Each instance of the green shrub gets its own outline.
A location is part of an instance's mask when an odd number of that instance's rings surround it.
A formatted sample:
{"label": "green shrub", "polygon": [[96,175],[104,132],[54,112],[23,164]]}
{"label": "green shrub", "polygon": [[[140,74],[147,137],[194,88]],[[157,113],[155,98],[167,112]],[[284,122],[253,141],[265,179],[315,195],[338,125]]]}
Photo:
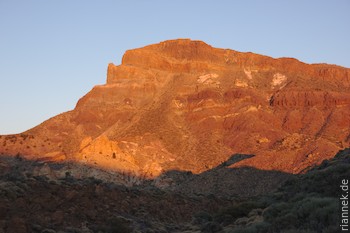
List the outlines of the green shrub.
{"label": "green shrub", "polygon": [[338,205],[338,201],[336,198],[320,197],[305,197],[304,199],[291,203],[287,203],[283,202],[274,204],[269,207],[263,214],[264,220],[272,224],[272,229],[275,231],[279,231],[283,229],[287,229],[310,230],[320,232],[324,229],[329,226],[336,226],[337,222]]}
{"label": "green shrub", "polygon": [[267,233],[269,229],[270,224],[265,222],[259,222],[247,227],[235,229],[231,231],[228,232],[230,233]]}
{"label": "green shrub", "polygon": [[193,215],[193,218],[192,223],[196,225],[202,225],[208,222],[213,220],[212,216],[209,213],[202,211],[200,212],[199,212]]}
{"label": "green shrub", "polygon": [[265,220],[272,223],[276,217],[281,215],[282,214],[287,214],[290,208],[290,206],[288,203],[284,202],[278,202],[280,203],[276,203],[267,208],[263,213],[264,220]]}
{"label": "green shrub", "polygon": [[108,219],[106,222],[106,224],[98,226],[95,230],[96,230],[96,232],[115,233],[131,233],[132,231],[132,230],[127,222],[117,217],[115,217]]}
{"label": "green shrub", "polygon": [[201,232],[206,233],[213,233],[218,232],[222,230],[222,228],[220,224],[216,222],[208,222],[201,227]]}
{"label": "green shrub", "polygon": [[338,201],[336,198],[328,198],[307,198],[302,201],[297,203],[293,210],[297,214],[299,218],[301,223],[308,229],[317,230],[315,231],[320,231],[329,226],[333,226],[337,225],[338,215],[339,210]]}
{"label": "green shrub", "polygon": [[236,219],[247,216],[251,210],[262,207],[260,203],[250,201],[248,202],[243,202],[227,208],[222,210],[217,214],[214,216],[214,220],[220,223],[227,222],[228,218],[229,217],[231,221],[229,222],[234,222]]}

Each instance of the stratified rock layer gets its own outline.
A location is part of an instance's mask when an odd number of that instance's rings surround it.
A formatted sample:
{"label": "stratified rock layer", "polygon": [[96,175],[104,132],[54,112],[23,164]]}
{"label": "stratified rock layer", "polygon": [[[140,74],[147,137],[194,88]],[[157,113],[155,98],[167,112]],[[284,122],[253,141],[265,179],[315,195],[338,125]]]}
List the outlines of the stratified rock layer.
{"label": "stratified rock layer", "polygon": [[106,84],[94,87],[89,93],[80,99],[73,111],[61,114],[22,134],[2,136],[0,140],[0,153],[10,155],[19,154],[28,158],[51,160],[73,160],[108,169],[148,176],[156,176],[168,170],[187,170],[197,173],[210,169],[225,161],[236,153],[256,155],[232,166],[251,166],[261,169],[282,171],[296,173],[333,155],[340,149],[350,145],[350,69],[328,64],[306,64],[291,58],[276,59],[251,53],[242,53],[227,49],[214,48],[200,41],[183,39],[167,41],[126,52],[119,67],[109,63]]}

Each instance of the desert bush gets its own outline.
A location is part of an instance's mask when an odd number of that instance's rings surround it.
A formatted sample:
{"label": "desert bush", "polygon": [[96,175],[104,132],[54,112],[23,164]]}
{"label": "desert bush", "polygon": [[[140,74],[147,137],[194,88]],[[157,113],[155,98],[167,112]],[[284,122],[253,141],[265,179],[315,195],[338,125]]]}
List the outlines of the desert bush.
{"label": "desert bush", "polygon": [[321,231],[328,226],[333,226],[337,225],[338,219],[338,214],[339,210],[338,201],[336,198],[330,198],[324,197],[326,198],[308,198],[296,204],[293,210],[301,220],[300,222],[308,229],[316,230],[317,231]]}
{"label": "desert bush", "polygon": [[283,202],[272,205],[263,213],[264,220],[272,224],[272,231],[279,231],[283,229],[289,229],[308,230],[320,232],[324,229],[328,227],[337,225],[338,201],[336,198],[320,197],[306,197],[299,201],[292,203],[287,203]]}
{"label": "desert bush", "polygon": [[247,227],[235,229],[228,232],[230,233],[267,233],[269,228],[270,224],[265,222],[259,222]]}
{"label": "desert bush", "polygon": [[[272,194],[261,197],[259,202],[263,203],[267,207],[263,212],[264,223],[262,222],[262,228],[257,229],[255,224],[250,226],[242,226],[238,229],[233,229],[232,233],[248,233],[263,232],[272,233],[276,232],[289,233],[334,233],[339,232],[339,199],[337,199],[339,190],[339,180],[350,176],[350,164],[349,149],[337,153],[336,159],[325,161],[319,166],[315,167],[306,173],[289,178],[277,191]],[[231,214],[228,210],[225,212]]]}
{"label": "desert bush", "polygon": [[202,225],[208,222],[213,220],[212,216],[208,213],[203,211],[196,213],[193,215],[192,222],[192,224],[198,225]]}
{"label": "desert bush", "polygon": [[243,202],[232,206],[222,210],[217,214],[214,216],[214,220],[220,223],[227,223],[228,217],[230,220],[230,222],[233,222],[238,218],[244,217],[248,215],[251,210],[262,207],[262,204],[261,204],[257,202],[249,201],[247,202]]}
{"label": "desert bush", "polygon": [[301,230],[289,229],[287,230],[282,230],[281,233],[318,233],[318,232],[310,230]]}
{"label": "desert bush", "polygon": [[216,222],[208,222],[204,224],[201,228],[201,232],[206,233],[213,233],[218,232],[222,230],[222,228],[220,224]]}
{"label": "desert bush", "polygon": [[127,222],[122,219],[115,217],[111,218],[106,221],[106,224],[97,226],[94,230],[97,232],[114,233],[128,233],[132,232],[132,230]]}
{"label": "desert bush", "polygon": [[274,223],[276,217],[289,214],[290,208],[290,204],[289,204],[285,202],[279,202],[274,204],[273,204],[266,209],[263,213],[264,220],[271,223]]}
{"label": "desert bush", "polygon": [[322,233],[338,233],[340,230],[338,226],[331,226],[324,228],[322,231]]}

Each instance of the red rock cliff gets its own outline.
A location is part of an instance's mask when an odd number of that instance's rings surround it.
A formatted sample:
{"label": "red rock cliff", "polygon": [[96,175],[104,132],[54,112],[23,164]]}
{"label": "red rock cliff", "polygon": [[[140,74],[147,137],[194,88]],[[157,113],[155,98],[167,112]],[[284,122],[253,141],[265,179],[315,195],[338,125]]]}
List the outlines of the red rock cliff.
{"label": "red rock cliff", "polygon": [[109,169],[152,176],[171,169],[186,170],[200,172],[218,165],[235,153],[255,154],[255,157],[242,161],[234,166],[252,166],[262,169],[273,169],[296,173],[333,155],[340,149],[350,145],[350,70],[339,66],[323,64],[306,64],[291,58],[274,59],[269,57],[251,53],[242,53],[231,50],[214,48],[200,41],[183,39],[168,41],[128,51],[124,54],[121,65],[108,64],[107,83],[93,88],[90,92],[80,99],[74,110],[57,116],[22,134],[4,136],[0,138],[0,152],[4,154],[20,154],[28,157],[53,160],[70,159]]}

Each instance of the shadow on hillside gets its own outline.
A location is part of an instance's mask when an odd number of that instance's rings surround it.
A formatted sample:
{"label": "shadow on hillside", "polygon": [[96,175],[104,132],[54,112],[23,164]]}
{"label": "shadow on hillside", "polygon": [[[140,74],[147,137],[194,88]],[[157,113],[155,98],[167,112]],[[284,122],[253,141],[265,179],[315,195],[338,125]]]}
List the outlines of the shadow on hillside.
{"label": "shadow on hillside", "polygon": [[252,157],[255,155],[243,154],[234,154],[226,161],[214,168],[198,174],[193,174],[188,171],[170,170],[153,179],[146,179],[136,175],[119,172],[111,172],[99,168],[77,163],[67,162],[60,163],[54,162],[43,162],[27,160],[19,157],[1,156],[0,165],[5,162],[10,165],[6,168],[0,169],[0,175],[14,173],[23,174],[26,176],[43,176],[51,180],[72,180],[76,179],[83,180],[94,180],[97,182],[112,183],[129,187],[157,188],[186,195],[203,196],[214,196],[223,198],[248,197],[269,193],[279,187],[281,183],[293,175],[291,174],[278,171],[273,171],[261,170],[251,167],[229,168],[235,163]]}
{"label": "shadow on hillside", "polygon": [[[197,226],[226,226],[233,223],[240,218],[247,220],[263,217],[265,232],[280,232],[287,229],[312,229],[312,233],[329,226],[337,226],[339,222],[335,216],[338,216],[339,180],[349,177],[350,149],[341,151],[331,160],[326,160],[306,173],[298,176],[275,171],[263,171],[251,167],[231,168],[229,166],[243,159],[249,158],[253,155],[234,155],[227,161],[212,169],[200,174],[180,171],[169,171],[152,180],[142,180],[138,177],[143,182],[133,187],[128,187],[115,183],[104,182],[95,178],[95,174],[100,175],[101,170],[73,163],[42,163],[14,157],[0,156],[0,219],[0,232],[9,232],[133,232],[132,228],[139,232],[150,232],[149,229],[161,229],[155,232],[192,232],[209,228],[201,228]],[[291,178],[280,187],[277,194],[272,192],[287,177]],[[259,194],[269,194],[256,198],[234,198],[238,196],[254,196]],[[74,174],[75,169],[86,169],[87,173]],[[117,173],[111,178],[115,179],[116,175],[126,179],[125,175]],[[245,226],[251,230],[251,221]],[[290,222],[291,216],[298,221]],[[318,225],[309,225],[313,221]],[[263,213],[260,208],[266,208]],[[257,230],[251,232],[262,232]]]}
{"label": "shadow on hillside", "polygon": [[[208,196],[213,195],[219,197],[231,198],[240,197],[250,197],[269,193],[279,187],[282,182],[294,175],[285,172],[270,170],[262,170],[251,167],[230,168],[230,166],[242,160],[254,157],[254,155],[246,154],[234,154],[226,161],[214,168],[198,174],[193,174],[190,172],[185,172],[174,170],[166,172],[160,176],[163,177],[170,178],[175,185],[170,185],[174,191],[186,194],[203,195]],[[154,182],[157,183],[157,178]]]}

